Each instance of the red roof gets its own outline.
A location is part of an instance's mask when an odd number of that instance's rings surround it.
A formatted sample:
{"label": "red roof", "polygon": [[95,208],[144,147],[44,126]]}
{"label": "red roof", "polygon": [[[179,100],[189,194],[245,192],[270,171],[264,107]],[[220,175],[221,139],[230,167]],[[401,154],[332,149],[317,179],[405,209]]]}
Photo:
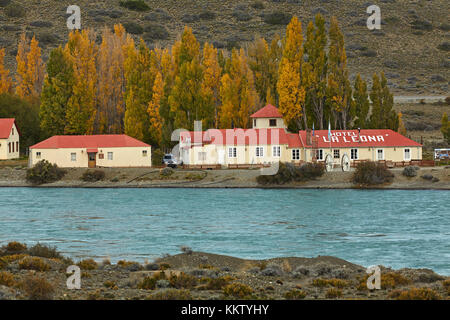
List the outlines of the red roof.
{"label": "red roof", "polygon": [[[422,145],[394,131],[387,129],[362,129],[358,137],[358,130],[331,130],[331,147],[337,148],[354,147],[418,147]],[[330,148],[330,141],[328,138],[328,130],[315,130],[315,138],[317,139],[319,148]],[[306,145],[306,131],[300,131],[299,134],[302,141]],[[306,147],[311,147],[311,145],[307,145]]]}
{"label": "red roof", "polygon": [[47,149],[70,148],[103,148],[126,147],[149,147],[151,146],[136,139],[123,134],[110,135],[68,135],[54,136],[47,139],[30,147],[30,149]]}
{"label": "red roof", "polygon": [[250,116],[252,118],[282,118],[282,116],[276,107],[270,104],[267,105],[259,110],[255,113]]}
{"label": "red roof", "polygon": [[[6,139],[10,136],[13,125],[14,123],[15,125],[15,119],[13,118],[2,118],[4,119],[0,119],[0,139]],[[17,124],[16,127],[17,129]]]}
{"label": "red roof", "polygon": [[284,128],[275,128],[271,129],[211,129],[201,132],[181,132],[181,142],[186,142],[186,138],[190,137],[190,143],[198,145],[200,144],[231,145],[266,145],[277,144],[281,145],[286,144],[290,147],[300,147],[301,145],[300,139],[298,134],[289,133],[288,134]]}

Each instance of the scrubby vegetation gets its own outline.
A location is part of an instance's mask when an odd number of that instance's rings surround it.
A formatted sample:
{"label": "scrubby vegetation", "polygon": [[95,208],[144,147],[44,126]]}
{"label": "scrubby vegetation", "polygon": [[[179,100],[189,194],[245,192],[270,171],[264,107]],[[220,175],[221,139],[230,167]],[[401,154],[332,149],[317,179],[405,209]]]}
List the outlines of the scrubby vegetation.
{"label": "scrubby vegetation", "polygon": [[326,298],[329,299],[333,299],[342,297],[342,290],[340,289],[335,288],[332,288],[328,289],[325,295]]}
{"label": "scrubby vegetation", "polygon": [[419,167],[415,166],[408,166],[403,169],[402,174],[403,175],[407,177],[413,177],[417,176],[417,172],[419,169]]}
{"label": "scrubby vegetation", "polygon": [[66,173],[66,171],[60,168],[56,164],[52,164],[46,160],[40,160],[33,168],[27,169],[26,180],[31,183],[37,185],[55,182],[61,179]]}
{"label": "scrubby vegetation", "polygon": [[384,164],[370,161],[359,162],[354,173],[352,179],[355,184],[364,185],[374,185],[386,183],[391,182],[394,176],[385,166]]}
{"label": "scrubby vegetation", "polygon": [[339,288],[343,288],[347,286],[348,286],[348,282],[344,280],[338,279],[332,278],[334,279],[329,279],[317,278],[319,279],[315,279],[312,281],[312,285],[318,287],[325,287],[329,286]]}
{"label": "scrubby vegetation", "polygon": [[55,290],[52,284],[44,278],[34,275],[29,275],[21,282],[20,286],[30,300],[48,300],[52,299]]}
{"label": "scrubby vegetation", "polygon": [[188,290],[182,289],[166,289],[154,293],[147,297],[148,300],[188,300],[192,299],[192,295],[191,294]]}
{"label": "scrubby vegetation", "polygon": [[81,179],[86,182],[95,182],[99,181],[104,180],[105,176],[105,172],[101,170],[89,170],[89,169],[85,171],[82,176]]}
{"label": "scrubby vegetation", "polygon": [[77,263],[78,266],[83,270],[94,270],[98,268],[98,264],[92,259],[84,259]]}
{"label": "scrubby vegetation", "polygon": [[257,182],[262,185],[275,184],[284,184],[292,182],[298,182],[312,180],[323,175],[324,171],[323,165],[318,163],[308,163],[298,167],[290,163],[281,163],[280,161],[278,172],[274,175],[261,175],[257,177]]}
{"label": "scrubby vegetation", "polygon": [[247,285],[237,282],[228,285],[224,287],[223,292],[225,296],[232,297],[240,299],[249,299],[254,292],[252,288]]}
{"label": "scrubby vegetation", "polygon": [[304,299],[307,295],[307,293],[301,290],[297,289],[292,289],[284,294],[285,299],[290,300],[300,300]]}
{"label": "scrubby vegetation", "polygon": [[0,273],[0,285],[3,285],[9,287],[16,285],[16,282],[14,278],[14,275],[9,272],[3,271],[1,272]]}
{"label": "scrubby vegetation", "polygon": [[26,257],[19,261],[18,267],[19,265],[19,269],[28,270],[33,270],[42,272],[49,271],[51,268],[49,264],[45,262],[42,258],[38,257]]}
{"label": "scrubby vegetation", "polygon": [[441,299],[441,297],[435,290],[428,288],[410,288],[412,289],[402,290],[395,290],[389,294],[389,297],[393,299],[400,300],[437,300]]}
{"label": "scrubby vegetation", "polygon": [[126,0],[124,1],[120,1],[119,4],[122,7],[126,8],[130,10],[139,11],[146,11],[150,10],[150,7],[142,0]]}

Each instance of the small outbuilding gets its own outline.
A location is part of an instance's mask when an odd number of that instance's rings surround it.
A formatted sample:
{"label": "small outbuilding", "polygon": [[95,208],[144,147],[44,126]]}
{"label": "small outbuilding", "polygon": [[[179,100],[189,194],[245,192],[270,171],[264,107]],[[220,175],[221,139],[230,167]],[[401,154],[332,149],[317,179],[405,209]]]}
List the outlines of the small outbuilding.
{"label": "small outbuilding", "polygon": [[18,129],[14,118],[5,118],[0,120],[0,160],[16,159],[20,157],[19,148],[20,137],[20,133]]}
{"label": "small outbuilding", "polygon": [[87,168],[104,167],[151,167],[151,146],[143,142],[124,134],[115,134],[111,135],[66,135],[54,136],[30,147],[29,166],[32,167],[38,162],[44,159],[61,167],[83,167]]}

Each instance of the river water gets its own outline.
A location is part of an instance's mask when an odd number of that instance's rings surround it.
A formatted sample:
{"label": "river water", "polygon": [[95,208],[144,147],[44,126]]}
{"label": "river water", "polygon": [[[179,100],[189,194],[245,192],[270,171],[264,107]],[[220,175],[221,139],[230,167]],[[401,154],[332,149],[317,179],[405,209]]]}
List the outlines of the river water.
{"label": "river water", "polygon": [[98,189],[64,188],[0,188],[0,246],[14,240],[31,245],[40,242],[54,246],[67,255],[75,259],[90,257],[97,259],[108,257],[113,261],[124,259],[142,261],[166,254],[180,253],[180,246],[190,246],[193,250],[256,259],[287,256],[310,257],[321,255],[331,255],[365,266],[380,264],[394,268],[411,267],[430,268],[441,274],[450,275],[450,191],[372,190],[227,189]]}

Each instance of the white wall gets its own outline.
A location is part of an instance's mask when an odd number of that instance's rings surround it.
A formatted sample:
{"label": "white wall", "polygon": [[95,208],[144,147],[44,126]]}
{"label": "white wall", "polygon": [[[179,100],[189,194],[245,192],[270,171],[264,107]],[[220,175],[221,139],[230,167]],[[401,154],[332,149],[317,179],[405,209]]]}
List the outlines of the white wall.
{"label": "white wall", "polygon": [[[10,136],[6,139],[0,139],[0,160],[15,159],[20,157],[20,151],[19,153],[20,148],[20,137],[16,127],[14,123],[10,134]],[[10,152],[9,151],[8,143],[14,144],[14,152]],[[11,147],[11,151],[12,151],[12,145]],[[19,148],[17,148],[17,144],[18,146]]]}

